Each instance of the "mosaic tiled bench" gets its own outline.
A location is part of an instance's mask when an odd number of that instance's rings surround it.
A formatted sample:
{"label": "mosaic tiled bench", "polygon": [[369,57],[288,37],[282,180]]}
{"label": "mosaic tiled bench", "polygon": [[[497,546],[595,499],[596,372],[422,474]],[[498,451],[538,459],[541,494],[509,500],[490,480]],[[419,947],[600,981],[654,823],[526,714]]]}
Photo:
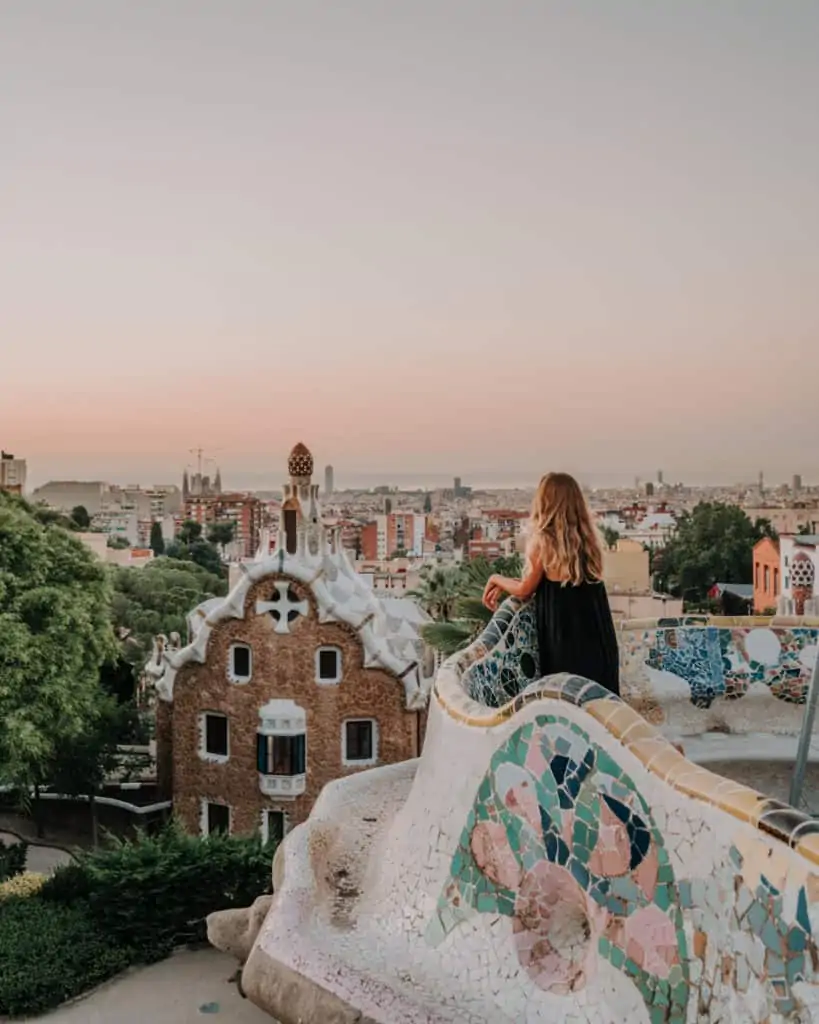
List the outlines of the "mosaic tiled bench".
{"label": "mosaic tiled bench", "polygon": [[277,858],[276,895],[243,971],[243,985],[250,996],[284,1024],[316,1019],[363,1024],[683,1024],[695,1021],[775,1024],[819,1019],[819,822],[690,762],[635,710],[593,682],[568,675],[532,681],[499,708],[475,700],[474,669],[493,650],[523,656],[527,633],[521,607],[508,603],[478,642],[443,664],[436,678],[421,761],[366,771],[325,788],[308,822],[289,835]]}

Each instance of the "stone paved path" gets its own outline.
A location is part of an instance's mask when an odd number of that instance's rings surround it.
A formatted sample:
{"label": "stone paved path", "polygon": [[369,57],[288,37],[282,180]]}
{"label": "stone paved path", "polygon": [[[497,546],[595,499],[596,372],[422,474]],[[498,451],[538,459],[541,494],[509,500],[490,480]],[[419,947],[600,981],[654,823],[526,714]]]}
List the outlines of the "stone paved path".
{"label": "stone paved path", "polygon": [[277,1024],[273,1019],[239,994],[236,985],[228,981],[238,965],[234,959],[213,949],[181,951],[167,960],[127,974],[119,980],[114,980],[86,998],[34,1020],[52,1024],[207,1024],[210,1020],[216,1024]]}
{"label": "stone paved path", "polygon": [[[26,870],[43,874],[51,874],[57,867],[71,862],[72,858],[66,851],[45,846],[28,845]],[[17,835],[0,831],[0,841],[7,845],[19,842]]]}

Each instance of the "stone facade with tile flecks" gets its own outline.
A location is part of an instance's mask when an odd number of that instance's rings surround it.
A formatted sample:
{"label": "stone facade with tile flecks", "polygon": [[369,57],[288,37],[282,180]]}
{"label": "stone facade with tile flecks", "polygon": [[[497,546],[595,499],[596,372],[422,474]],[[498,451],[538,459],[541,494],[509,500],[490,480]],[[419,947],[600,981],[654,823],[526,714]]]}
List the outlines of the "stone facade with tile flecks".
{"label": "stone facade with tile flecks", "polygon": [[[346,719],[371,718],[377,722],[377,752],[379,765],[414,758],[420,750],[420,713],[406,711],[403,686],[390,672],[363,666],[363,645],[353,629],[342,623],[320,623],[314,597],[306,586],[286,576],[272,576],[254,585],[247,594],[245,618],[223,621],[210,635],[206,664],[189,663],[177,674],[170,711],[172,754],[172,795],[175,813],[191,832],[199,831],[202,799],[231,807],[231,832],[248,834],[259,828],[263,809],[283,811],[289,828],[305,819],[323,786],[335,779],[360,770],[342,765],[342,726]],[[306,710],[306,790],[294,799],[274,799],[261,793],[257,772],[256,749],[259,709],[272,699],[289,699]],[[289,634],[277,635],[269,614],[255,614],[256,601],[267,601],[277,581],[286,580],[300,600],[306,601],[310,611],[290,624]],[[208,763],[200,758],[200,719],[205,711],[227,715],[229,726],[229,757],[225,763]],[[342,677],[339,684],[327,685],[316,682],[316,650],[327,645],[341,651]],[[227,675],[231,644],[244,643],[252,649],[252,676],[248,683],[232,683]]]}

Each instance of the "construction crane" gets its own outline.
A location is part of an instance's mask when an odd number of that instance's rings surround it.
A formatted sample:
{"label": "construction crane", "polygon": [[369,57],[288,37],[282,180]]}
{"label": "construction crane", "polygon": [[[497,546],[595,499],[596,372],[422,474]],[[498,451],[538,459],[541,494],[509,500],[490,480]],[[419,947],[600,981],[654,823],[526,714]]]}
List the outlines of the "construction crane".
{"label": "construction crane", "polygon": [[202,469],[202,462],[204,450],[201,446],[199,447],[189,449],[188,452],[197,456],[197,472],[201,477]]}

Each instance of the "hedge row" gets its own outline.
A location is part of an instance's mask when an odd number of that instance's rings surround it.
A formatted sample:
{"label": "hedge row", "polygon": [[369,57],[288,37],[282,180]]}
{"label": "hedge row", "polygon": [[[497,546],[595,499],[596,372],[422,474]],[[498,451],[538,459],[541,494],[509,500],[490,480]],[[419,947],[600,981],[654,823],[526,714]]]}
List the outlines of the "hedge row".
{"label": "hedge row", "polygon": [[270,891],[273,845],[265,845],[257,838],[240,838],[218,835],[202,838],[190,836],[173,826],[154,836],[139,835],[135,840],[116,841],[108,848],[80,855],[79,862],[59,868],[34,896],[7,899],[0,903],[0,1016],[40,1013],[92,987],[131,964],[149,963],[166,957],[176,945],[199,942],[206,938],[205,917],[213,911],[250,905],[259,895]]}

